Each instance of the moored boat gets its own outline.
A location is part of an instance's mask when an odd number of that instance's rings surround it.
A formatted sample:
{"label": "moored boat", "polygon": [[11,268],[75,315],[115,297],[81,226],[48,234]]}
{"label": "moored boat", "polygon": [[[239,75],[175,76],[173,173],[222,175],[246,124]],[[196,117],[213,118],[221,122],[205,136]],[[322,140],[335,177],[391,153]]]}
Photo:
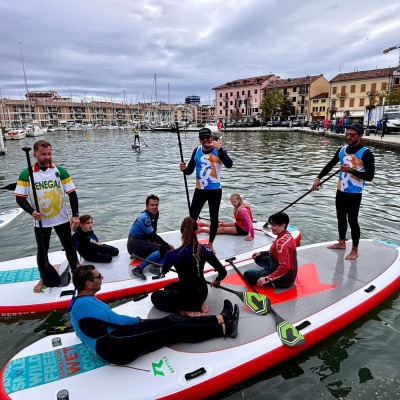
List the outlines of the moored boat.
{"label": "moored boat", "polygon": [[4,133],[4,139],[9,140],[19,140],[24,138],[27,136],[27,132],[23,129],[14,129],[16,130],[11,130],[7,132]]}

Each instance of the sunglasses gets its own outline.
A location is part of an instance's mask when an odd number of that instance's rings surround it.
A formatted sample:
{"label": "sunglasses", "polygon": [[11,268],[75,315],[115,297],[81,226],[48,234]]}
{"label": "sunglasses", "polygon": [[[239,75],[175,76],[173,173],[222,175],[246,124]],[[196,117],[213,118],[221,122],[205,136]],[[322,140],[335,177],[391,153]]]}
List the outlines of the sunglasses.
{"label": "sunglasses", "polygon": [[94,281],[96,279],[103,279],[103,277],[101,273],[99,273],[99,274],[89,279],[90,281]]}
{"label": "sunglasses", "polygon": [[202,136],[199,136],[199,138],[201,141],[205,140],[209,140],[211,137],[211,135],[206,135]]}

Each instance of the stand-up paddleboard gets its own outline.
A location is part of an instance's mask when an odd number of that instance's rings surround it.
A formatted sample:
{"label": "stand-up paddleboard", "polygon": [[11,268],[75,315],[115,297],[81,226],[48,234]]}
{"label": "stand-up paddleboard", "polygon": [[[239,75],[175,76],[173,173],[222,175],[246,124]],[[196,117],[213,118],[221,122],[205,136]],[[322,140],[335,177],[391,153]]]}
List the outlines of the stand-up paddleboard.
{"label": "stand-up paddleboard", "polygon": [[[39,279],[39,275],[36,262],[36,255],[0,263],[0,317],[8,317],[16,315],[36,313],[50,311],[57,309],[67,308],[73,293],[74,288],[72,282],[67,287],[44,288],[41,293],[33,293],[33,287]],[[131,271],[132,267],[139,264],[138,259],[132,262],[126,248],[127,238],[107,243],[119,248],[120,252],[110,263],[94,263],[81,260],[82,264],[94,264],[104,277],[102,290],[98,297],[103,301],[107,301],[127,296],[150,292],[163,287],[167,284],[178,279],[175,273],[168,274],[165,278],[153,280],[153,275],[145,268],[146,281],[134,277]],[[214,244],[217,256],[223,264],[228,265],[224,260],[229,257],[235,256],[240,260],[251,258],[252,252],[268,249],[273,240],[271,236],[261,231],[262,223],[256,223],[255,241],[245,241],[243,236],[225,235],[217,235]],[[68,266],[64,252],[49,253],[49,261],[62,274]],[[181,245],[181,234],[179,230],[160,234],[165,240],[176,248]],[[301,241],[301,233],[292,225],[288,227],[297,243]],[[199,240],[204,243],[208,243],[208,234],[199,234]],[[211,270],[211,266],[206,265],[205,271]]]}
{"label": "stand-up paddleboard", "polygon": [[10,223],[23,212],[22,208],[16,208],[8,210],[1,212],[0,213],[0,229],[5,227],[6,226]]}
{"label": "stand-up paddleboard", "polygon": [[[126,366],[108,365],[90,353],[73,332],[45,337],[21,351],[4,366],[0,375],[0,398],[16,400],[55,399],[62,394],[71,400],[118,399],[122,400],[145,399],[201,399],[210,396],[273,366],[295,355],[331,335],[362,316],[382,302],[400,287],[400,244],[377,240],[361,240],[359,247],[359,258],[353,261],[345,260],[345,250],[327,250],[327,243],[306,246],[298,249],[299,272],[294,287],[287,289],[260,288],[260,293],[268,296],[276,313],[296,327],[306,340],[301,346],[289,347],[284,345],[282,338],[288,337],[288,330],[281,326],[278,336],[275,318],[272,314],[258,315],[245,306],[235,295],[216,288],[210,289],[207,303],[212,314],[217,314],[222,310],[224,297],[240,306],[240,317],[237,339],[219,338],[196,344],[178,344],[163,348],[138,358]],[[118,313],[145,318],[153,318],[166,315],[152,307],[150,296],[136,302],[131,301],[115,309]],[[221,285],[237,291],[246,291],[240,276],[231,269]],[[235,263],[242,272],[255,265],[248,260]],[[205,276],[210,282],[215,275],[212,271]]]}
{"label": "stand-up paddleboard", "polygon": [[141,147],[142,146],[138,145],[133,144],[132,147],[132,149],[140,149]]}

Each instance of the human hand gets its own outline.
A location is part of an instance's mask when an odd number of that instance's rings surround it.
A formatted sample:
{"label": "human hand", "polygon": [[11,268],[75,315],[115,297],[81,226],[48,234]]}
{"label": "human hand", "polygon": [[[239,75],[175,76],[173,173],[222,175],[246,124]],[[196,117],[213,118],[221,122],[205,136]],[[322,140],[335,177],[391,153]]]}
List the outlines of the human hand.
{"label": "human hand", "polygon": [[220,140],[213,140],[211,143],[214,148],[218,150],[222,147],[222,142],[221,144]]}
{"label": "human hand", "polygon": [[315,179],[311,188],[311,190],[316,191],[317,191],[320,189],[318,188],[323,186],[319,183],[321,182],[319,178],[315,178]]}
{"label": "human hand", "polygon": [[259,252],[255,252],[254,254],[253,252],[252,258],[254,259],[260,256],[262,254]]}
{"label": "human hand", "polygon": [[72,217],[70,221],[70,223],[71,229],[75,231],[78,227],[80,223],[79,217]]}
{"label": "human hand", "polygon": [[186,167],[186,163],[185,162],[181,162],[179,166],[180,170],[183,171],[184,171]]}
{"label": "human hand", "polygon": [[38,221],[40,221],[42,219],[42,215],[41,212],[33,211],[32,214],[33,218]]}
{"label": "human hand", "polygon": [[211,286],[214,287],[218,287],[220,286],[220,282],[215,279],[211,282]]}
{"label": "human hand", "polygon": [[345,173],[350,173],[351,169],[352,169],[350,165],[346,164],[342,165],[341,164],[340,170]]}
{"label": "human hand", "polygon": [[255,238],[249,236],[244,239],[246,241],[253,241],[254,239]]}
{"label": "human hand", "polygon": [[170,250],[173,250],[174,248],[174,246],[170,244],[169,245]]}

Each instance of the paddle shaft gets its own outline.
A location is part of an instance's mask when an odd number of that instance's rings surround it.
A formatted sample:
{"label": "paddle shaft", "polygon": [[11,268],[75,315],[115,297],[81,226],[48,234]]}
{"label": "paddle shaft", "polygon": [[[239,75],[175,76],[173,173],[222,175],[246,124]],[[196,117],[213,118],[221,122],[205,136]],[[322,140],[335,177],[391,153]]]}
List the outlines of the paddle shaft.
{"label": "paddle shaft", "polygon": [[[35,186],[32,167],[29,154],[31,148],[27,147],[23,147],[22,150],[26,153],[26,157],[28,166],[28,170],[31,182],[32,191],[34,199],[35,204],[36,212],[41,213],[40,209]],[[43,229],[42,222],[40,219],[38,222],[39,226],[40,238],[41,246],[43,250],[44,258],[45,256],[46,265],[50,265],[53,268],[50,264],[49,261],[47,252],[44,245],[43,236]]]}
{"label": "paddle shaft", "polygon": [[[182,145],[180,135],[179,126],[178,122],[175,122],[177,131],[178,141],[180,153],[181,162],[184,163],[183,153],[182,149]],[[184,179],[185,188],[188,207],[189,214],[190,212],[190,202],[189,193],[188,189],[187,178],[184,172],[182,171]]]}
{"label": "paddle shaft", "polygon": [[[305,193],[293,202],[280,211],[281,212],[285,211],[287,209],[298,202],[299,201],[313,191],[311,188],[310,190]],[[337,174],[341,170],[338,170],[334,172],[326,178],[320,182],[318,186],[321,186],[322,184],[330,179]]]}

